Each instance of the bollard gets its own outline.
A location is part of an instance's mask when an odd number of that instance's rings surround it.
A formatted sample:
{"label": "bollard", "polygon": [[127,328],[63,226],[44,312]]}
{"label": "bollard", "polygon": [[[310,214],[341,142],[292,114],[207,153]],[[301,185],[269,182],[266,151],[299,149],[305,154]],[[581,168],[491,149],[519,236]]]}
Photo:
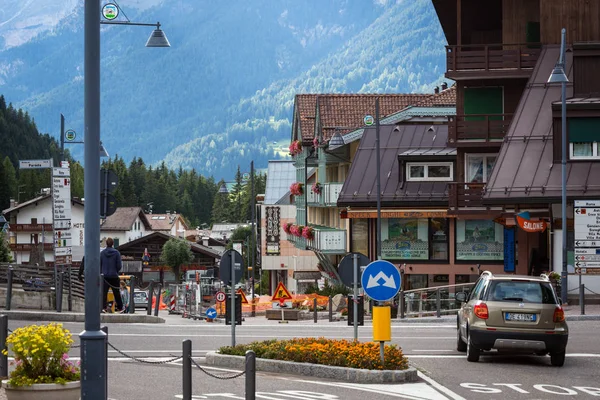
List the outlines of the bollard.
{"label": "bollard", "polygon": [[158,293],[156,296],[155,307],[154,312],[154,316],[157,317],[158,315],[159,310],[160,306],[161,296],[162,284],[159,283],[158,288]]}
{"label": "bollard", "polygon": [[68,311],[71,312],[72,310],[72,268],[71,264],[69,264],[68,269]]}
{"label": "bollard", "polygon": [[404,292],[402,289],[400,292],[399,304],[400,312],[400,318],[403,319],[405,318],[405,312],[404,307],[405,309],[405,303]]}
{"label": "bollard", "polygon": [[135,301],[134,297],[135,285],[135,280],[136,280],[135,276],[131,276],[130,280],[129,301],[129,313],[134,315],[135,311]]}
{"label": "bollard", "polygon": [[183,348],[182,371],[183,375],[182,379],[183,385],[182,391],[183,395],[183,400],[192,400],[192,365],[191,361],[192,353],[192,343],[189,339],[183,341]]}
{"label": "bollard", "polygon": [[245,400],[255,400],[256,386],[256,355],[254,351],[248,350],[245,355]]}
{"label": "bollard", "polygon": [[436,314],[437,318],[441,318],[441,304],[440,289],[437,289],[436,292]]}
{"label": "bollard", "polygon": [[58,277],[57,286],[55,290],[56,296],[56,311],[60,313],[62,310],[63,279],[63,272],[58,272]]}
{"label": "bollard", "polygon": [[329,296],[328,302],[329,318],[329,322],[332,322],[333,320],[333,307],[332,296]]}
{"label": "bollard", "polygon": [[105,308],[105,303],[107,298],[105,294],[105,287],[106,283],[104,279],[104,275],[100,273],[100,288],[99,292],[100,300],[99,304],[100,306],[100,311]]}
{"label": "bollard", "polygon": [[154,285],[154,280],[152,280],[149,285],[148,294],[147,314],[148,315],[152,315],[152,304]]}
{"label": "bollard", "polygon": [[105,387],[105,393],[108,393],[108,327],[104,326],[100,328],[105,334],[105,344],[104,342],[105,348],[105,364],[104,362],[105,368],[105,375],[104,379]]}
{"label": "bollard", "polygon": [[12,267],[9,267],[7,271],[7,285],[6,310],[11,310],[12,291],[13,275],[14,271]]}
{"label": "bollard", "polygon": [[585,315],[585,285],[583,284],[580,285],[580,290],[579,297],[580,305],[581,315]]}
{"label": "bollard", "polygon": [[317,298],[315,297],[313,301],[314,311],[314,323],[317,323],[318,316],[317,311]]}
{"label": "bollard", "polygon": [[0,351],[1,349],[0,356],[0,377],[4,378],[8,376],[8,356],[3,354],[5,350],[7,350],[6,340],[8,336],[8,317],[5,315],[0,315]]}

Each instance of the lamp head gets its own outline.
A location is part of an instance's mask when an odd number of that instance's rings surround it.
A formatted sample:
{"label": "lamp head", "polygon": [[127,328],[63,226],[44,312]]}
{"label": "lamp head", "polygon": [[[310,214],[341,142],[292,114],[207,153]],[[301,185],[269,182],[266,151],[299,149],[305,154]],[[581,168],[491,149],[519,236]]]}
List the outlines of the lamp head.
{"label": "lamp head", "polygon": [[229,192],[227,188],[225,183],[222,183],[222,184],[219,189],[218,193],[221,194],[228,194]]}
{"label": "lamp head", "polygon": [[160,29],[160,23],[157,23],[157,28],[153,31],[146,44],[146,47],[170,47],[170,44],[163,30]]}
{"label": "lamp head", "polygon": [[569,82],[568,78],[565,73],[563,65],[559,63],[557,63],[552,72],[547,82],[547,83],[551,84],[556,83],[567,83]]}
{"label": "lamp head", "polygon": [[100,144],[100,155],[101,159],[103,157],[108,158],[110,157],[107,151],[103,145],[101,141]]}

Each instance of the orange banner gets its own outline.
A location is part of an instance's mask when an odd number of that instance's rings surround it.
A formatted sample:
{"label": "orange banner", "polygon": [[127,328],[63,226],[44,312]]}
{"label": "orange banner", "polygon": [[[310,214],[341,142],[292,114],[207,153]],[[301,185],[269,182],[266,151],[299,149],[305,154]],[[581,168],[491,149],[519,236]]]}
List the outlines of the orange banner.
{"label": "orange banner", "polygon": [[527,232],[544,232],[547,227],[547,223],[544,221],[533,221],[524,218],[518,215],[515,216],[518,225],[521,229]]}

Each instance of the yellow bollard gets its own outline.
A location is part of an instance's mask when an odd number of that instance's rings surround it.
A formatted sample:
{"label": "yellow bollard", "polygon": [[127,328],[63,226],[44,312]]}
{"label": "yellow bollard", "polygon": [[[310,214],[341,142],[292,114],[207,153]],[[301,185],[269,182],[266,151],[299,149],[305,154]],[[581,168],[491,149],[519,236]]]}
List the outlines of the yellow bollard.
{"label": "yellow bollard", "polygon": [[374,306],[372,312],[373,310],[373,341],[378,342],[391,341],[391,306]]}

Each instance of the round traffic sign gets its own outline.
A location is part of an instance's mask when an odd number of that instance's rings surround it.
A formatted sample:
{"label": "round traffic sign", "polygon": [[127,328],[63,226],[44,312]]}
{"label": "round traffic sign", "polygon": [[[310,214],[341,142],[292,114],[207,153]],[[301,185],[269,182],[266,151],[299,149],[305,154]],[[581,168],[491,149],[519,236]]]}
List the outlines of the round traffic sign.
{"label": "round traffic sign", "polygon": [[342,281],[345,285],[349,287],[353,287],[354,281],[354,257],[355,253],[358,257],[357,262],[357,286],[361,288],[361,267],[367,266],[371,261],[368,257],[361,253],[356,252],[352,252],[347,254],[341,261],[338,268],[340,277]]}
{"label": "round traffic sign", "polygon": [[119,8],[116,4],[110,3],[103,5],[102,12],[102,14],[104,18],[108,20],[112,20],[116,19],[119,13]]}
{"label": "round traffic sign", "polygon": [[363,120],[363,121],[366,126],[370,126],[374,124],[374,117],[370,115],[366,115]]}
{"label": "round traffic sign", "polygon": [[361,278],[362,286],[366,294],[374,300],[379,301],[385,301],[394,297],[400,289],[401,283],[401,277],[397,267],[393,264],[384,260],[376,260],[368,265],[364,271]]}
{"label": "round traffic sign", "polygon": [[74,130],[70,129],[65,132],[65,139],[68,141],[74,141],[76,138],[76,133]]}
{"label": "round traffic sign", "polygon": [[[219,270],[220,278],[226,285],[231,286],[237,284],[241,280],[243,268],[243,259],[240,253],[234,250],[230,249],[225,252],[222,256],[220,262]],[[234,264],[234,268],[233,285],[231,283],[231,278],[232,273],[231,269],[232,253],[235,261]]]}
{"label": "round traffic sign", "polygon": [[208,308],[205,313],[207,318],[214,319],[217,317],[217,313],[216,309],[212,308]]}
{"label": "round traffic sign", "polygon": [[220,291],[216,293],[215,297],[217,302],[221,302],[225,301],[226,297],[226,294],[224,292]]}

